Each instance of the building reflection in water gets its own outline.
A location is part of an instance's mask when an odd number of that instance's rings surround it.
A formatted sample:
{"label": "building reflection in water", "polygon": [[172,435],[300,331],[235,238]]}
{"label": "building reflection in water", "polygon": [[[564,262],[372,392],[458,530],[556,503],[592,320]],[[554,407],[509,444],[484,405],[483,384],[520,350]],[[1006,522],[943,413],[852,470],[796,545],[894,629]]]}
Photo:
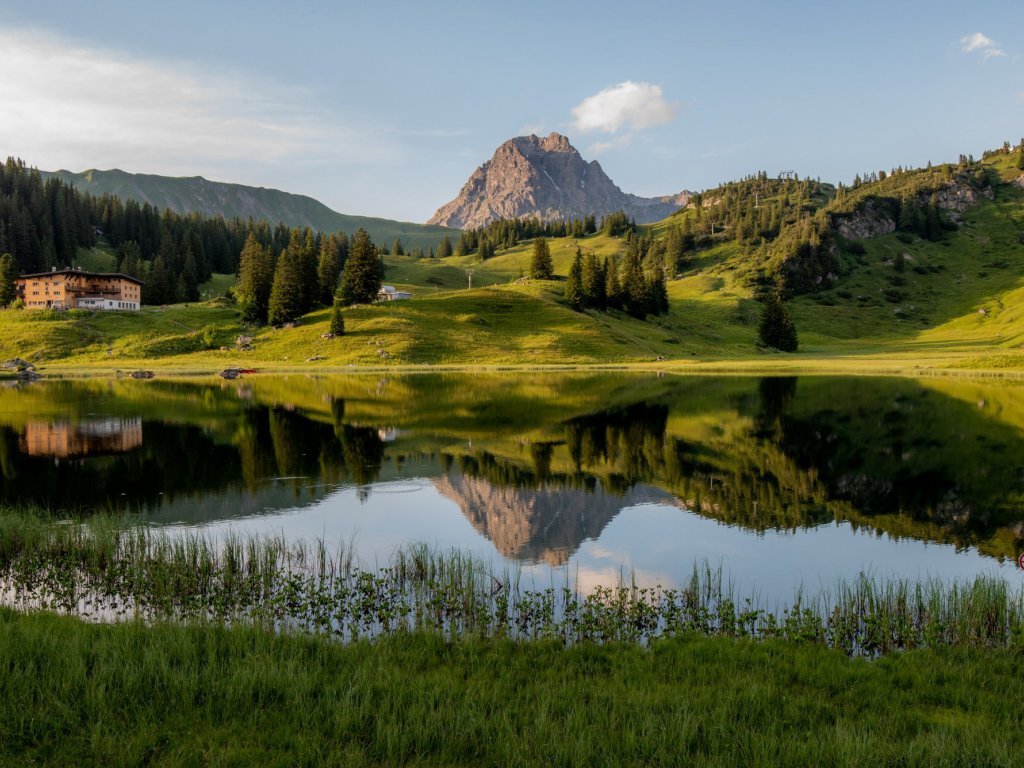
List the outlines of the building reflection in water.
{"label": "building reflection in water", "polygon": [[75,422],[65,421],[29,421],[20,441],[21,451],[32,456],[50,456],[56,459],[71,459],[94,455],[125,453],[141,447],[143,440],[142,418],[124,418],[110,417]]}

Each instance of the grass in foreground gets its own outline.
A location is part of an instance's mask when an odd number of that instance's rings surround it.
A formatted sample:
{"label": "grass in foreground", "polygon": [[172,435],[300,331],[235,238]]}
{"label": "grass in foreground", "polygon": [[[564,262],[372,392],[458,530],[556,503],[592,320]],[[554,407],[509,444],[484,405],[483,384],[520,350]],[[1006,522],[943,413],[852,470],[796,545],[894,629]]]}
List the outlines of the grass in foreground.
{"label": "grass in foreground", "polygon": [[239,627],[120,624],[98,626],[51,616],[0,611],[0,761],[36,765],[546,765],[687,765],[724,766],[833,765],[1016,765],[1024,752],[1020,741],[1024,659],[1018,651],[925,650],[867,662],[813,645],[690,637],[657,642],[650,650],[628,645],[563,647],[559,642],[467,641],[450,645],[438,636],[416,634],[351,645]]}

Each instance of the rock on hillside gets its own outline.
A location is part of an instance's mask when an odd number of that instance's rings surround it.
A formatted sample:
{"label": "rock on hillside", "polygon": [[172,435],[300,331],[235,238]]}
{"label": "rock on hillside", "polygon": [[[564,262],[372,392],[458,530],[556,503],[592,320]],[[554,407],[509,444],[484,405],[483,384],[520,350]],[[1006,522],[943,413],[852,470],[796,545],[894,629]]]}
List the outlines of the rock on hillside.
{"label": "rock on hillside", "polygon": [[589,215],[599,216],[622,210],[641,224],[660,220],[686,205],[690,196],[688,192],[657,198],[644,198],[622,192],[605,173],[597,161],[585,161],[564,135],[552,133],[544,139],[534,135],[514,138],[502,144],[490,159],[474,171],[456,198],[439,209],[427,223],[460,228],[477,228],[497,219],[536,216],[549,220],[580,218]]}

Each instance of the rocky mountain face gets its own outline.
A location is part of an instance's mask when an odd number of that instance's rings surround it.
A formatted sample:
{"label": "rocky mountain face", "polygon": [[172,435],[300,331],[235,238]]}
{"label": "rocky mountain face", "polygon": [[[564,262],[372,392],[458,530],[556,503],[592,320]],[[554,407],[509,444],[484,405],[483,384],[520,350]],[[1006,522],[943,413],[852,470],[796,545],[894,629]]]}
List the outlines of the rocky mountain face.
{"label": "rocky mountain face", "polygon": [[676,501],[670,494],[653,486],[637,485],[621,495],[609,494],[599,486],[591,491],[547,485],[537,488],[524,488],[497,486],[486,480],[450,472],[433,482],[441,494],[455,502],[475,529],[491,541],[499,552],[508,558],[533,563],[544,562],[554,566],[564,565],[586,539],[598,539],[605,526],[626,507],[647,503],[674,505]]}
{"label": "rocky mountain face", "polygon": [[622,192],[605,173],[597,161],[585,161],[564,135],[552,133],[544,139],[534,135],[514,138],[502,144],[490,159],[474,171],[456,198],[439,209],[427,223],[459,228],[477,228],[495,219],[538,216],[545,220],[580,218],[590,215],[601,216],[621,209],[640,224],[661,220],[689,202],[690,192],[658,198],[644,198]]}

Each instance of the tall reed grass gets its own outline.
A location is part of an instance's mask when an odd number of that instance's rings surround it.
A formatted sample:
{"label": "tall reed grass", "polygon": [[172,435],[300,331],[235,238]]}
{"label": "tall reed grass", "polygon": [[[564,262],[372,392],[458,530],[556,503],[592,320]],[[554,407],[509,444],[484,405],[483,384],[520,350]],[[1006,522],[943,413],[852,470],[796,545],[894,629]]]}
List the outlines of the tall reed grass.
{"label": "tall reed grass", "polygon": [[58,522],[20,513],[0,514],[0,597],[20,609],[47,609],[88,619],[247,623],[272,629],[331,635],[348,640],[424,630],[451,638],[557,639],[566,643],[622,641],[645,644],[658,637],[690,634],[764,639],[780,638],[824,645],[858,656],[922,647],[1005,647],[1024,641],[1024,593],[995,578],[979,578],[969,583],[919,582],[862,577],[809,599],[799,593],[790,604],[772,611],[739,596],[723,579],[722,569],[698,564],[685,584],[668,587],[639,587],[634,584],[609,585],[584,593],[572,585],[539,589],[524,587],[518,571],[499,571],[458,551],[442,552],[423,545],[403,548],[382,568],[362,568],[349,546],[330,551],[322,542],[289,544],[280,537],[228,537],[216,540],[198,533],[169,533],[144,527],[124,528],[116,518],[93,518],[86,522]]}

